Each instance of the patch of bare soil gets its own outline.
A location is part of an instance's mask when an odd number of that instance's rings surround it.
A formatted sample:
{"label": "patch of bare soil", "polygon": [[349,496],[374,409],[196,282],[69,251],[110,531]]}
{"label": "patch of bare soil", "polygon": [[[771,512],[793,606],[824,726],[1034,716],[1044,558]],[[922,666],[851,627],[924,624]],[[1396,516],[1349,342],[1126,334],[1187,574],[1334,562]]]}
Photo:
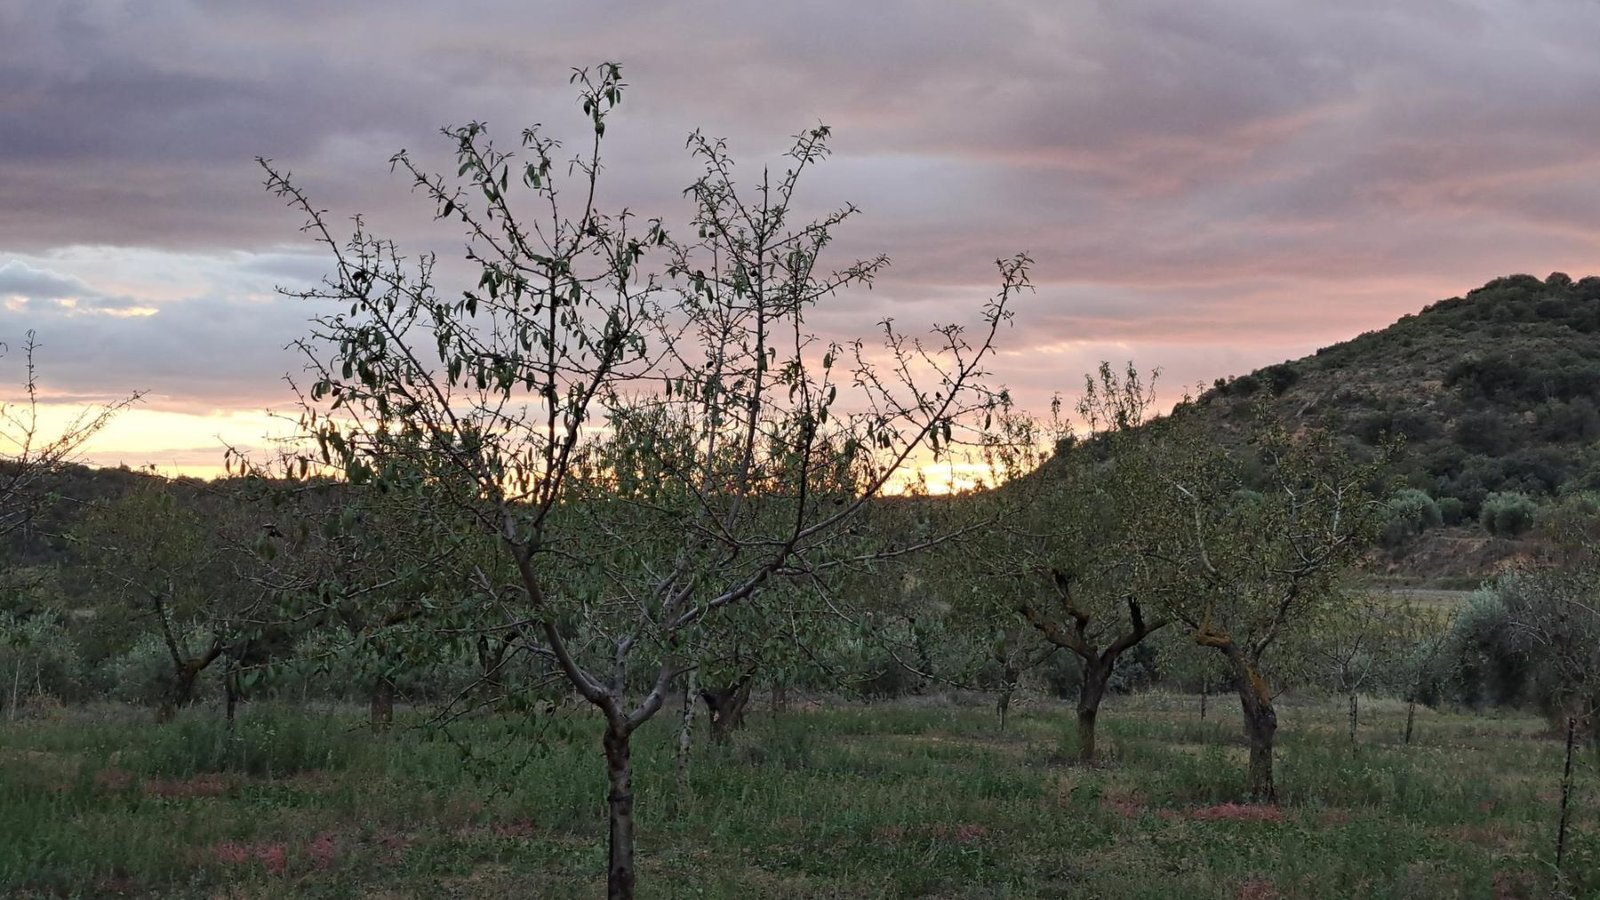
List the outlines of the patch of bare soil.
{"label": "patch of bare soil", "polygon": [[226,793],[230,788],[229,781],[220,774],[206,774],[184,779],[169,779],[155,778],[145,780],[142,784],[143,791],[150,796],[173,798],[186,798],[219,796]]}
{"label": "patch of bare soil", "polygon": [[1478,577],[1487,578],[1520,561],[1536,557],[1543,550],[1535,542],[1511,540],[1489,536],[1475,530],[1431,531],[1422,535],[1403,550],[1401,555],[1382,561],[1385,574],[1410,576],[1427,579]]}

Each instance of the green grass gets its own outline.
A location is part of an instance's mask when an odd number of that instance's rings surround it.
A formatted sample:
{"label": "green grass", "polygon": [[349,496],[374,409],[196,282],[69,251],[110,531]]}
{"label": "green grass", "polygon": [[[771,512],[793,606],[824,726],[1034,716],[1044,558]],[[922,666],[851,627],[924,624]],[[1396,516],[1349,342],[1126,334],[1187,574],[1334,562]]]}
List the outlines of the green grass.
{"label": "green grass", "polygon": [[[1101,717],[1105,765],[1088,769],[1069,763],[1075,737],[1069,708],[1042,699],[1027,705],[1002,734],[985,708],[841,707],[752,717],[751,727],[727,747],[697,746],[690,798],[675,797],[672,725],[664,718],[640,733],[636,749],[642,892],[647,896],[759,897],[1410,897],[1595,895],[1600,892],[1600,783],[1593,751],[1582,758],[1567,881],[1558,881],[1552,863],[1561,745],[1528,717],[1421,713],[1414,745],[1399,744],[1404,710],[1394,703],[1370,702],[1360,746],[1348,744],[1340,704],[1284,706],[1278,774],[1284,805],[1276,812],[1241,806],[1243,753],[1233,709],[1213,702],[1211,721],[1201,723],[1193,697],[1115,697]],[[603,863],[602,778],[592,722],[482,721],[456,730],[475,753],[468,763],[453,740],[418,728],[375,739],[354,716],[251,706],[231,736],[211,710],[193,710],[172,727],[73,710],[62,721],[14,723],[0,732],[0,893],[9,896],[311,897],[418,896],[595,896]]]}

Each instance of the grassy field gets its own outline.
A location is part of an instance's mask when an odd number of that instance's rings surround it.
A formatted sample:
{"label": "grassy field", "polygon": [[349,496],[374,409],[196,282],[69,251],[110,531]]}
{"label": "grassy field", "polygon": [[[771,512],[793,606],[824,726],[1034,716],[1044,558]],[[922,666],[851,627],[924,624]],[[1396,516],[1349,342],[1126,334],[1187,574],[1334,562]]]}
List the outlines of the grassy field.
{"label": "grassy field", "polygon": [[[697,747],[691,799],[675,801],[671,725],[664,716],[638,738],[641,894],[664,897],[1491,897],[1600,896],[1600,784],[1593,750],[1582,757],[1566,879],[1552,867],[1562,747],[1533,717],[1420,712],[1415,745],[1400,745],[1403,708],[1373,700],[1360,747],[1345,740],[1342,704],[1287,704],[1282,717],[1279,809],[1240,806],[1243,754],[1233,709],[1214,700],[1211,722],[1200,723],[1194,697],[1114,697],[1101,717],[1106,764],[1089,770],[1072,764],[1070,709],[1043,699],[1026,705],[1002,734],[987,707],[843,706],[758,716],[731,747]],[[549,723],[534,736],[504,722],[481,722],[461,731],[481,752],[467,765],[453,742],[421,729],[372,738],[352,716],[249,707],[232,742],[211,710],[194,710],[167,728],[101,709],[0,726],[0,892],[8,896],[315,897],[565,897],[603,894],[603,791],[595,740],[583,720]]]}

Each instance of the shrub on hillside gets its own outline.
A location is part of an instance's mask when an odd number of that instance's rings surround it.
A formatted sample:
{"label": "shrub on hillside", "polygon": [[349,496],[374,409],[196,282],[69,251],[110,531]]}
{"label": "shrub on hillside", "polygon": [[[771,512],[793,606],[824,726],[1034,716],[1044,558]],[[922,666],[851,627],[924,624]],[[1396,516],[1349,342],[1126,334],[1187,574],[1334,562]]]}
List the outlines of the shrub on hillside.
{"label": "shrub on hillside", "polygon": [[1394,547],[1430,528],[1439,527],[1444,521],[1437,502],[1425,491],[1409,488],[1397,492],[1388,503],[1389,517],[1381,537],[1385,546]]}
{"label": "shrub on hillside", "polygon": [[1497,492],[1489,495],[1483,502],[1480,513],[1480,522],[1490,534],[1501,537],[1516,537],[1527,531],[1534,522],[1538,508],[1534,501],[1524,494],[1516,492]]}
{"label": "shrub on hillside", "polygon": [[1457,497],[1443,497],[1438,500],[1436,506],[1443,524],[1448,525],[1457,525],[1467,520],[1466,505],[1464,501]]}

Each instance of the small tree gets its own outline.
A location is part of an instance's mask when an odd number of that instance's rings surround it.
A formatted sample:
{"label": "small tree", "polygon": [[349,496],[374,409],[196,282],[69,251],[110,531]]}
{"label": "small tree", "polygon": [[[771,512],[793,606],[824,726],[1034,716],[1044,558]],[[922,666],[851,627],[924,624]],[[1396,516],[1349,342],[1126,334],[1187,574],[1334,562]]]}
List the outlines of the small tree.
{"label": "small tree", "polygon": [[404,152],[394,159],[446,221],[462,223],[475,276],[461,291],[437,291],[431,256],[411,264],[360,224],[349,243],[334,238],[319,208],[268,163],[268,186],[307,216],[310,232],[332,253],[335,269],[324,286],[304,296],[330,304],[303,345],[313,378],[304,417],[320,463],[350,479],[429,496],[417,509],[450,509],[449,519],[435,518],[434,541],[446,549],[463,521],[499,542],[501,570],[513,575],[505,612],[529,626],[517,640],[553,660],[573,690],[599,713],[608,783],[608,896],[632,897],[635,885],[632,735],[660,710],[680,673],[714,653],[700,644],[707,623],[756,597],[774,580],[818,570],[853,520],[917,454],[959,445],[962,427],[998,400],[983,388],[984,366],[1016,293],[1027,285],[1025,257],[1001,264],[1001,292],[977,313],[975,331],[946,325],[927,343],[911,340],[886,323],[882,347],[818,343],[804,324],[809,309],[832,294],[866,284],[887,261],[878,257],[829,273],[818,260],[850,206],[807,225],[791,222],[792,201],[803,174],[827,155],[828,129],[819,126],[797,137],[782,175],[759,174],[739,188],[724,144],[695,134],[689,145],[705,172],[688,190],[695,241],[675,242],[658,220],[639,227],[630,213],[604,214],[598,206],[602,142],[624,86],[617,66],[574,75],[590,130],[584,152],[569,162],[557,160],[560,145],[533,128],[523,133],[521,159],[496,149],[478,123],[448,131],[458,155],[460,184],[422,171]]}
{"label": "small tree", "polygon": [[[107,425],[116,414],[138,402],[143,393],[138,392],[104,405],[83,410],[56,435],[41,434],[39,418],[39,383],[34,361],[38,346],[34,331],[28,331],[23,347],[24,368],[23,397],[19,400],[0,401],[0,538],[27,526],[51,500],[50,477],[77,459],[84,445]],[[6,350],[0,345],[0,356]]]}
{"label": "small tree", "polygon": [[1402,618],[1399,638],[1401,652],[1398,669],[1398,681],[1407,704],[1407,711],[1403,735],[1404,743],[1409,745],[1413,741],[1415,726],[1416,707],[1419,702],[1435,703],[1438,699],[1440,679],[1439,664],[1441,655],[1445,648],[1448,631],[1447,623],[1413,609],[1410,614]]}
{"label": "small tree", "polygon": [[1052,644],[1076,655],[1080,670],[1077,716],[1080,761],[1091,764],[1097,759],[1096,726],[1099,710],[1120,657],[1172,620],[1161,609],[1150,606],[1155,596],[1141,550],[1151,527],[1166,514],[1151,476],[1156,459],[1168,449],[1166,423],[1145,421],[1154,393],[1131,364],[1120,374],[1103,362],[1096,375],[1087,376],[1077,411],[1086,431],[1079,441],[1061,423],[1058,401],[1052,429],[1056,455],[1029,475],[994,492],[1000,508],[990,540],[976,545],[985,569],[999,569],[1002,601]]}
{"label": "small tree", "polygon": [[186,501],[165,479],[150,475],[127,495],[99,507],[86,517],[74,535],[96,577],[116,603],[138,618],[144,619],[163,643],[170,665],[157,708],[157,722],[169,722],[193,700],[197,679],[217,660],[238,655],[250,623],[269,596],[247,576],[249,554],[241,550],[242,534],[256,528],[227,498],[213,498],[213,508],[202,510],[192,497]]}
{"label": "small tree", "polygon": [[1509,640],[1532,662],[1532,681],[1540,707],[1565,733],[1565,758],[1561,783],[1556,858],[1558,870],[1564,863],[1573,788],[1574,747],[1578,736],[1586,731],[1593,742],[1600,747],[1600,615],[1600,555],[1591,550],[1582,560],[1561,569],[1548,569],[1503,579],[1497,587],[1510,625]]}
{"label": "small tree", "polygon": [[42,612],[24,617],[0,612],[0,690],[4,691],[7,720],[16,720],[26,699],[31,696],[66,697],[77,688],[83,677],[82,663],[77,648],[56,613]]}
{"label": "small tree", "polygon": [[1359,698],[1361,693],[1389,684],[1410,686],[1405,667],[1416,646],[1409,638],[1415,632],[1411,624],[1417,617],[1416,611],[1407,604],[1376,592],[1354,588],[1348,602],[1333,609],[1315,633],[1295,635],[1301,651],[1318,679],[1346,698],[1348,713],[1348,737],[1353,745],[1357,740],[1360,717]]}
{"label": "small tree", "polygon": [[1246,490],[1237,457],[1193,454],[1188,465],[1163,475],[1165,487],[1182,497],[1186,510],[1151,553],[1171,573],[1166,607],[1189,628],[1197,644],[1216,649],[1228,663],[1240,701],[1249,748],[1248,790],[1255,801],[1276,802],[1272,760],[1278,723],[1269,671],[1294,633],[1311,634],[1349,602],[1341,590],[1347,570],[1359,560],[1383,519],[1383,509],[1369,494],[1377,476],[1377,464],[1356,464],[1323,433],[1294,437],[1269,427],[1258,440],[1265,472],[1262,490]]}
{"label": "small tree", "polygon": [[996,709],[1000,731],[1005,731],[1016,691],[1025,675],[1048,661],[1060,649],[1058,645],[1043,638],[1037,629],[1026,623],[1003,620],[995,625],[995,632],[989,648],[988,661],[994,667],[995,675]]}

